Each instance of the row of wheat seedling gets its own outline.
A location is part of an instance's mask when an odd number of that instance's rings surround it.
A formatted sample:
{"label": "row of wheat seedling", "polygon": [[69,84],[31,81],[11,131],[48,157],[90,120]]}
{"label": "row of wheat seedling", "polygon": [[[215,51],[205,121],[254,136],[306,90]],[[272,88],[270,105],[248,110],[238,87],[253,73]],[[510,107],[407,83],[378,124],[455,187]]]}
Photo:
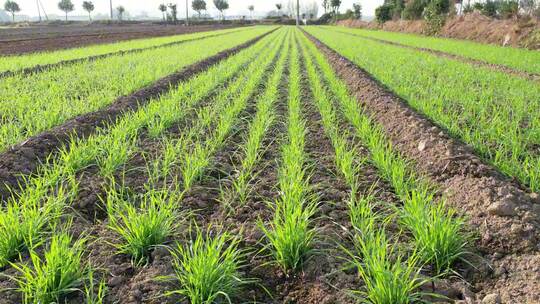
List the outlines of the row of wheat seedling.
{"label": "row of wheat seedling", "polygon": [[353,39],[347,34],[315,28],[308,28],[310,33],[361,67],[406,101],[414,109],[424,114],[455,137],[472,146],[480,156],[511,177],[515,177],[522,183],[533,191],[540,189],[540,159],[536,147],[540,137],[540,105],[535,101],[540,100],[540,87],[537,82],[486,68],[480,68],[467,63],[369,40],[361,38]]}
{"label": "row of wheat seedling", "polygon": [[234,47],[267,32],[268,28],[255,29],[186,43],[178,46],[173,46],[120,56],[114,56],[89,62],[84,62],[56,68],[27,76],[17,75],[0,80],[0,122],[0,151],[29,137],[58,125],[73,117],[103,108],[120,96],[128,95],[168,75],[226,49]]}
{"label": "row of wheat seedling", "polygon": [[[219,232],[215,237],[210,235],[210,227],[206,233],[196,228],[195,238],[187,244],[177,244],[172,252],[174,258],[173,263],[179,288],[170,293],[182,295],[193,303],[211,303],[219,299],[234,295],[244,282],[239,275],[243,260],[244,252],[236,248],[240,238],[231,236],[225,232]],[[184,148],[176,151],[180,161],[179,165],[182,177],[189,177],[189,182],[183,180],[181,186],[173,179],[172,201],[180,201],[183,193],[189,190],[195,181],[203,175],[214,154],[224,143],[227,136],[233,129],[239,113],[245,108],[256,87],[260,84],[269,65],[282,47],[277,43],[263,62],[255,62],[249,78],[239,78],[245,86],[241,88],[233,83],[229,88],[239,91],[230,94],[218,95],[232,100],[232,103],[217,113],[217,122],[213,130],[205,141],[195,136],[182,138],[178,141],[193,141],[187,144],[175,145]],[[179,207],[169,199],[158,199],[155,204],[147,204],[144,199],[139,208],[123,201],[120,195],[115,194],[112,202],[107,204],[113,210],[119,210],[116,206],[128,211],[110,213],[110,223],[123,240],[117,245],[120,250],[144,261],[152,248],[165,242],[166,238],[172,236],[178,227],[178,213],[174,210]],[[272,80],[282,72],[286,56],[282,53],[277,61],[277,65],[267,86],[267,90],[274,90],[276,85]],[[258,102],[265,102],[265,94],[263,94]],[[185,147],[199,147],[186,151]],[[155,192],[150,190],[151,198]],[[205,127],[198,130],[205,131]],[[201,124],[206,125],[202,119]],[[183,187],[180,193],[179,187]]]}
{"label": "row of wheat seedling", "polygon": [[247,29],[243,28],[230,29],[189,34],[142,39],[123,41],[114,43],[93,45],[79,48],[75,48],[60,50],[49,52],[34,53],[25,55],[3,57],[0,63],[0,73],[7,71],[17,71],[22,69],[51,64],[59,63],[64,61],[85,58],[92,56],[106,55],[122,51],[138,50],[153,47],[169,46],[169,44],[178,43],[204,38],[209,38],[213,36],[242,31]]}
{"label": "row of wheat seedling", "polygon": [[[137,112],[129,114],[112,127],[86,140],[76,140],[55,159],[50,161],[37,176],[29,178],[22,191],[8,201],[0,214],[0,233],[3,237],[0,241],[0,254],[2,266],[12,265],[16,267],[22,267],[12,262],[20,253],[27,249],[30,251],[34,269],[46,268],[48,272],[38,273],[38,272],[16,278],[27,302],[51,302],[47,299],[59,297],[79,286],[84,273],[82,264],[75,265],[61,255],[78,255],[78,247],[65,250],[54,250],[51,241],[47,247],[44,261],[39,260],[35,249],[46,242],[47,231],[64,231],[68,229],[55,229],[70,198],[74,197],[77,193],[75,173],[89,166],[104,164],[101,168],[118,168],[128,157],[115,157],[110,152],[123,145],[133,147],[130,143],[135,141],[138,131],[149,125],[150,121],[164,119],[157,113],[175,113],[176,115],[166,117],[170,123],[182,117],[205,96],[209,94],[217,85],[230,77],[247,62],[252,59],[273,40],[267,37],[266,40],[219,65],[213,67],[207,72],[189,81],[170,94],[150,104]],[[160,193],[154,193],[145,198],[150,205],[159,200],[164,200]],[[52,272],[58,273],[58,277],[50,278],[45,276]],[[72,267],[78,267],[77,276],[72,276]],[[111,174],[111,169],[101,173]],[[46,283],[46,287],[39,285],[42,281]],[[67,234],[64,232],[53,232],[59,234]]]}
{"label": "row of wheat seedling", "polygon": [[267,243],[267,247],[273,258],[274,262],[286,272],[298,270],[313,251],[317,230],[311,227],[312,218],[318,206],[310,189],[309,176],[306,166],[305,140],[306,130],[305,122],[302,116],[301,95],[301,79],[298,46],[295,42],[292,46],[292,52],[290,62],[290,68],[288,94],[288,123],[287,132],[288,138],[281,148],[281,161],[278,172],[279,197],[270,205],[274,213],[269,225],[259,221],[259,226],[263,230]]}
{"label": "row of wheat seedling", "polygon": [[[340,107],[341,113],[353,127],[356,136],[369,150],[372,162],[378,170],[381,176],[391,184],[395,192],[403,203],[403,207],[396,207],[395,211],[400,225],[413,237],[414,249],[406,260],[401,254],[393,254],[394,250],[384,234],[384,230],[374,230],[375,234],[365,231],[372,231],[376,216],[371,207],[371,195],[359,200],[353,194],[351,202],[351,218],[356,228],[360,227],[361,235],[356,237],[358,249],[363,262],[358,264],[361,276],[369,280],[367,289],[373,288],[367,295],[382,295],[390,290],[405,291],[411,296],[418,296],[413,291],[421,282],[413,267],[429,266],[433,275],[438,276],[445,275],[451,272],[456,263],[465,259],[468,239],[463,230],[463,220],[455,215],[453,210],[446,208],[443,201],[434,199],[435,191],[420,177],[415,175],[409,163],[395,151],[381,129],[365,114],[356,100],[350,96],[344,83],[337,78],[326,60],[304,36],[302,41],[307,50],[306,55],[312,87],[322,87],[315,91],[320,100],[322,113],[331,112],[333,100],[328,97],[331,93]],[[359,166],[355,166],[351,156],[352,150],[347,153],[345,138],[337,139],[338,131],[328,131],[336,150],[337,166],[351,186],[352,190],[356,189],[354,176],[358,174]],[[322,72],[331,91],[327,92],[323,89],[322,81],[317,75],[318,70]],[[337,113],[327,115],[327,125],[335,125]],[[400,278],[401,289],[393,289],[383,283],[396,283],[396,278]],[[384,269],[395,271],[395,277],[382,275],[386,272],[376,271],[378,266]],[[389,298],[390,302],[398,300],[399,292],[395,298]],[[319,69],[315,68],[313,60],[317,63]],[[380,245],[379,252],[373,251]],[[375,255],[365,257],[366,253]],[[394,258],[393,262],[384,260]]]}
{"label": "row of wheat seedling", "polygon": [[344,249],[352,265],[358,269],[359,275],[365,283],[365,290],[359,291],[353,291],[370,303],[409,303],[419,299],[417,289],[423,282],[419,277],[419,269],[416,260],[417,256],[413,255],[408,258],[396,251],[396,245],[389,240],[385,231],[388,218],[374,211],[375,197],[372,192],[360,193],[359,185],[362,167],[366,159],[360,156],[356,147],[348,142],[349,133],[340,129],[339,118],[334,109],[334,105],[329,93],[323,83],[311,58],[304,49],[304,53],[308,76],[316,105],[319,111],[325,132],[332,144],[335,154],[335,166],[339,176],[345,180],[349,188],[350,198],[348,203],[350,220],[353,227],[352,236],[354,249]]}
{"label": "row of wheat seedling", "polygon": [[[283,75],[286,65],[286,57],[281,57],[280,60],[271,76],[269,84],[258,102],[255,116],[253,120],[247,127],[248,131],[247,135],[243,138],[243,143],[239,152],[241,160],[237,168],[235,168],[235,174],[230,186],[222,192],[223,201],[231,207],[235,207],[231,204],[244,205],[251,193],[251,184],[258,174],[258,172],[254,172],[256,166],[265,151],[263,141],[271,128],[275,122],[275,103],[278,98],[279,92],[279,84],[283,79]],[[289,54],[290,42],[290,38],[285,38],[285,44],[283,48],[285,54]]]}

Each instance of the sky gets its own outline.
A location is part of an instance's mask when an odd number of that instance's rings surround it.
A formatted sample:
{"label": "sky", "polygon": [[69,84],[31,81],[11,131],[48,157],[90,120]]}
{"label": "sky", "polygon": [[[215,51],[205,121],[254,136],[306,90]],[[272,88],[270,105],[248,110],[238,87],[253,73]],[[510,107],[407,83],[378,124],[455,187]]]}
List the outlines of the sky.
{"label": "sky", "polygon": [[[179,15],[182,16],[185,14],[185,0],[113,0],[113,8],[122,5],[132,16],[137,15],[144,11],[149,15],[158,17],[162,15],[157,8],[160,3],[178,3]],[[282,3],[285,8],[288,0],[229,0],[230,9],[225,13],[228,15],[249,15],[247,8],[250,5],[254,5],[255,9],[254,15],[264,16],[269,11],[275,9],[275,3]],[[362,4],[364,16],[373,16],[376,7],[382,4],[383,0],[342,0],[341,12],[348,8],[352,8],[352,3],[359,2]],[[36,0],[16,0],[21,8],[21,12],[19,14],[31,16],[37,16],[37,11]],[[58,0],[41,0],[47,14],[56,14],[61,15],[63,14],[57,7]],[[109,0],[92,0],[95,6],[95,13],[109,14]],[[83,0],[72,0],[75,5],[76,10],[69,15],[88,15],[82,8],[82,4]],[[217,11],[213,5],[212,0],[206,0],[207,4],[208,12],[213,15],[217,15]],[[311,3],[314,1],[320,4],[323,0],[300,0],[301,3]],[[188,0],[190,7],[191,11],[191,0]],[[318,12],[323,12],[321,7]]]}

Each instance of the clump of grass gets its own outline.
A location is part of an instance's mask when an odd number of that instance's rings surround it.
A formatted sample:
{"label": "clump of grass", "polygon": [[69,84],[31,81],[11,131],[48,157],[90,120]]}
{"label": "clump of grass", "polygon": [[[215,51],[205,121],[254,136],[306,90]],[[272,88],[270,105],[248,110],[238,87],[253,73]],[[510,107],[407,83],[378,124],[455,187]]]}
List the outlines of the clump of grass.
{"label": "clump of grass", "polygon": [[290,204],[277,203],[274,207],[274,216],[272,221],[267,228],[260,220],[258,225],[263,232],[269,244],[269,249],[276,263],[285,271],[295,271],[301,268],[304,263],[314,252],[314,243],[316,242],[317,230],[312,227],[312,217],[316,211],[317,207],[314,203],[307,204],[303,208],[301,204],[294,205]]}
{"label": "clump of grass", "polygon": [[64,231],[53,236],[47,249],[44,254],[43,260],[36,251],[30,249],[30,255],[31,265],[23,264],[11,264],[21,275],[11,277],[18,285],[17,290],[23,294],[23,303],[60,303],[63,297],[73,292],[78,291],[85,277],[85,267],[82,262],[85,239],[80,239],[72,243],[72,238]]}
{"label": "clump of grass", "polygon": [[222,232],[212,236],[209,228],[205,234],[197,227],[194,240],[187,244],[178,244],[172,252],[175,277],[178,281],[179,285],[178,289],[171,291],[170,294],[178,294],[186,298],[192,304],[232,303],[232,299],[236,297],[244,284],[249,281],[242,278],[241,272],[245,259],[245,252],[238,248],[240,238],[232,236],[228,233]]}
{"label": "clump of grass", "polygon": [[432,195],[424,193],[413,192],[410,197],[405,203],[401,212],[400,221],[413,235],[420,258],[423,262],[432,266],[434,274],[439,275],[444,275],[451,271],[453,265],[458,261],[467,262],[466,256],[468,252],[466,248],[469,242],[467,234],[464,233],[464,223],[463,219],[456,216],[454,210],[446,208],[443,202],[434,203]]}
{"label": "clump of grass", "polygon": [[20,253],[26,249],[32,249],[41,243],[44,235],[50,226],[54,225],[62,213],[63,207],[67,198],[66,193],[61,186],[55,195],[51,195],[42,201],[42,196],[44,193],[41,188],[37,188],[33,191],[29,190],[24,195],[17,198],[14,197],[8,201],[5,207],[0,209],[0,268],[7,266],[9,262],[18,257]]}
{"label": "clump of grass", "polygon": [[137,265],[146,262],[150,252],[155,246],[163,244],[169,236],[171,236],[177,228],[179,215],[176,210],[176,205],[178,198],[177,191],[170,192],[153,190],[145,193],[137,206],[124,196],[124,191],[118,191],[113,187],[108,191],[106,202],[109,221],[108,227],[115,232],[121,237],[121,241],[113,245],[122,253],[128,254]]}
{"label": "clump of grass", "polygon": [[94,271],[95,271],[92,267],[88,267],[87,281],[84,287],[84,292],[85,296],[86,304],[103,304],[106,295],[108,290],[104,277],[96,284],[96,279],[94,276]]}
{"label": "clump of grass", "polygon": [[420,292],[419,288],[430,280],[421,278],[420,273],[421,268],[417,266],[419,257],[414,253],[406,259],[402,254],[395,252],[395,246],[389,243],[385,235],[384,228],[366,233],[356,235],[354,239],[355,247],[354,251],[345,251],[348,253],[351,263],[358,269],[358,273],[365,285],[363,290],[352,292],[360,297],[362,303],[385,304],[404,304],[421,302],[424,293]]}

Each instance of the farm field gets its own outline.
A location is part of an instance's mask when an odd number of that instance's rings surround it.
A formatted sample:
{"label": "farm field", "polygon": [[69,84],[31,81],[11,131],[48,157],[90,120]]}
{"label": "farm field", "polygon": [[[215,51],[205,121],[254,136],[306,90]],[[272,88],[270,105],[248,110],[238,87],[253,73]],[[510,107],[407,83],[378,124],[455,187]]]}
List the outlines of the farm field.
{"label": "farm field", "polygon": [[[254,26],[37,54],[1,58],[15,61],[28,56],[35,59],[24,68],[52,64],[44,69],[20,70],[0,79],[0,179],[5,186],[0,189],[0,303],[422,303],[536,303],[540,301],[540,196],[539,117],[540,83],[516,74],[360,37],[354,39],[341,28],[312,26],[300,27]],[[67,57],[64,61],[51,62],[57,53]],[[80,54],[103,57],[80,60]],[[135,52],[114,52],[149,47]]]}
{"label": "farm field", "polygon": [[112,43],[126,40],[184,34],[228,28],[228,26],[219,26],[213,25],[203,26],[192,26],[187,28],[183,26],[169,26],[149,24],[144,23],[108,25],[96,23],[97,24],[80,25],[72,24],[65,26],[37,26],[14,28],[0,28],[0,54],[7,55],[14,55],[26,53],[32,53],[87,46],[94,44]]}

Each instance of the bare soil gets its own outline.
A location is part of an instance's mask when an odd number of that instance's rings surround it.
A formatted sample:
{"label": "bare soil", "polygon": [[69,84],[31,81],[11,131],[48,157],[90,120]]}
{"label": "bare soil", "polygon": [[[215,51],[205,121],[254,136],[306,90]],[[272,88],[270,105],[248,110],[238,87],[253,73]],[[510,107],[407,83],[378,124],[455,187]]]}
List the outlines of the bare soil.
{"label": "bare soil", "polygon": [[234,27],[235,26],[217,25],[186,26],[180,25],[133,24],[131,25],[115,25],[61,26],[49,26],[34,28],[18,28],[0,29],[0,55],[14,55],[86,46],[95,44],[112,43],[125,40],[175,35],[215,30]]}
{"label": "bare soil", "polygon": [[537,303],[540,299],[540,271],[540,249],[538,245],[540,238],[540,201],[536,193],[529,193],[521,186],[507,178],[475,155],[472,149],[463,143],[447,135],[445,131],[425,117],[411,109],[406,102],[390,91],[365,71],[306,33],[310,38],[329,59],[336,72],[346,83],[352,93],[357,99],[383,128],[396,149],[408,158],[414,161],[417,169],[435,182],[448,201],[448,204],[467,217],[470,229],[477,237],[472,247],[477,249],[476,253],[481,259],[475,263],[477,268],[464,274],[466,280],[472,283],[469,290],[463,293],[465,300],[476,301],[496,294],[501,297],[504,303]]}

